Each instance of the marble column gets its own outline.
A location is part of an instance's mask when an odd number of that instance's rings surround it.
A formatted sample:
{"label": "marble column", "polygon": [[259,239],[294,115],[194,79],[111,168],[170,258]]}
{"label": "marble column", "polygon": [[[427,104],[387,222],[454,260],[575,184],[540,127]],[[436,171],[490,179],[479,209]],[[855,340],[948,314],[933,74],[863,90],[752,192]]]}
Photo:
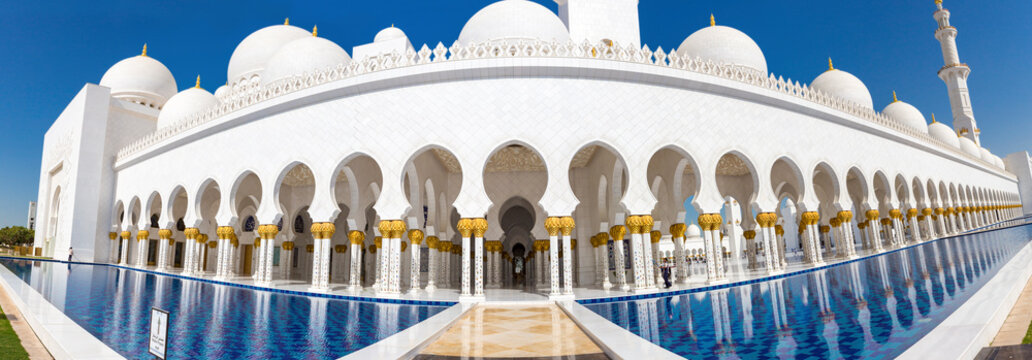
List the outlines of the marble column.
{"label": "marble column", "polygon": [[573,295],[573,261],[574,255],[572,251],[571,234],[575,227],[575,220],[571,217],[567,216],[560,219],[560,231],[562,235],[562,250],[564,255],[562,260],[563,274],[563,285],[562,294],[567,295]]}
{"label": "marble column", "polygon": [[410,292],[415,293],[420,291],[421,287],[420,257],[421,247],[424,237],[424,232],[418,229],[413,229],[408,231],[408,237],[410,241],[411,249],[410,253],[411,258],[410,265]]}
{"label": "marble column", "polygon": [[882,252],[882,245],[883,241],[880,235],[879,220],[880,214],[878,210],[872,210],[865,211],[865,215],[868,221],[867,224],[868,234],[868,240],[872,249],[876,252]]}
{"label": "marble column", "polygon": [[[759,227],[759,234],[763,248],[764,264],[764,268],[768,274],[776,272],[780,267],[780,262],[778,259],[778,247],[776,243],[776,236],[773,231],[777,218],[776,212],[762,212],[756,215],[757,224]],[[677,267],[681,267],[680,262]]]}
{"label": "marble column", "polygon": [[842,231],[843,238],[844,254],[846,257],[851,259],[857,257],[856,250],[856,242],[852,224],[853,212],[848,210],[838,211],[837,215]]}
{"label": "marble column", "polygon": [[126,230],[121,232],[121,249],[119,253],[119,259],[118,264],[123,265],[128,265],[128,251],[129,241],[128,241],[131,236],[131,232]]}
{"label": "marble column", "polygon": [[697,217],[703,234],[706,261],[707,281],[710,283],[718,283],[726,281],[726,277],[724,272],[722,248],[720,241],[720,229],[723,219],[719,213],[705,213]]}
{"label": "marble column", "polygon": [[[675,247],[674,252],[674,263],[677,279],[680,283],[685,284],[689,282],[689,274],[686,250],[685,247],[685,233],[687,229],[687,225],[683,223],[677,223],[670,226],[669,230]],[[768,243],[765,250],[769,250],[769,243]],[[769,263],[771,258],[768,255],[767,259]]]}
{"label": "marble column", "polygon": [[272,274],[272,258],[275,238],[279,231],[278,227],[272,223],[258,226],[258,232],[261,244],[259,248],[260,254],[259,266],[256,281],[260,285],[270,285],[273,279]]}
{"label": "marble column", "polygon": [[461,235],[462,242],[461,247],[461,276],[460,280],[461,284],[461,290],[460,294],[465,297],[472,296],[471,286],[470,282],[471,278],[470,274],[471,266],[470,262],[471,258],[471,237],[473,230],[473,219],[467,218],[463,218],[458,221],[457,228]]}
{"label": "marble column", "polygon": [[545,221],[545,228],[549,235],[549,265],[548,269],[549,277],[549,296],[552,297],[561,295],[560,281],[559,249],[559,233],[562,227],[562,218],[558,217],[548,217]]}
{"label": "marble column", "polygon": [[147,257],[149,250],[149,230],[140,230],[137,234],[137,239],[138,247],[139,251],[137,255],[137,267],[144,268],[147,264]]}
{"label": "marble column", "polygon": [[660,254],[659,247],[660,240],[662,239],[662,232],[657,230],[653,230],[649,231],[650,259],[649,263],[647,265],[651,266],[653,275],[652,278],[652,284],[653,288],[657,287],[661,284],[663,284],[662,271],[659,265],[662,258]]}
{"label": "marble column", "polygon": [[922,242],[922,235],[920,227],[920,222],[916,219],[919,212],[917,208],[912,208],[907,210],[907,221],[910,226],[911,235],[913,242]]}
{"label": "marble column", "polygon": [[615,285],[619,286],[620,290],[629,292],[630,288],[626,278],[626,262],[624,246],[626,246],[624,237],[627,230],[627,227],[623,225],[616,225],[610,228],[610,234],[613,240],[614,254],[614,262],[616,281]]}
{"label": "marble column", "polygon": [[162,271],[166,270],[168,263],[168,254],[170,246],[169,242],[172,236],[172,229],[160,229],[158,233],[159,234],[158,251],[157,266],[157,270]]}
{"label": "marble column", "polygon": [[193,266],[193,259],[195,251],[195,245],[197,237],[200,235],[199,229],[195,228],[186,228],[184,232],[186,239],[184,243],[184,254],[182,262],[183,266],[182,275],[192,275],[194,267]]}
{"label": "marble column", "polygon": [[484,268],[483,270],[484,253],[483,249],[484,243],[484,236],[488,228],[488,224],[485,218],[472,219],[473,224],[474,248],[474,282],[473,297],[483,298],[484,294]]}
{"label": "marble column", "polygon": [[437,288],[438,268],[439,258],[439,248],[440,241],[438,237],[430,235],[432,236],[427,236],[428,252],[428,268],[427,285],[425,289],[428,292],[434,292]]}
{"label": "marble column", "polygon": [[351,250],[349,282],[348,291],[360,291],[362,287],[361,281],[362,265],[361,259],[365,236],[365,233],[357,230],[351,230],[348,234]]}

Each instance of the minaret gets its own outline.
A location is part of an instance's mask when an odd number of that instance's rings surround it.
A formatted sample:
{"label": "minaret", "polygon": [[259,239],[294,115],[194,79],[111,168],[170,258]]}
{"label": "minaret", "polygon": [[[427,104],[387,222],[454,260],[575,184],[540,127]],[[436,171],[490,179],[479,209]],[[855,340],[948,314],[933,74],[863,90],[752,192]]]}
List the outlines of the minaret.
{"label": "minaret", "polygon": [[939,70],[938,75],[945,83],[948,89],[953,117],[953,126],[958,135],[966,137],[970,139],[980,146],[979,131],[973,113],[970,96],[967,84],[967,80],[970,70],[968,65],[960,62],[956,43],[957,29],[950,25],[950,12],[942,7],[942,0],[934,0],[938,10],[933,14],[939,26],[934,35],[941,45],[945,65]]}

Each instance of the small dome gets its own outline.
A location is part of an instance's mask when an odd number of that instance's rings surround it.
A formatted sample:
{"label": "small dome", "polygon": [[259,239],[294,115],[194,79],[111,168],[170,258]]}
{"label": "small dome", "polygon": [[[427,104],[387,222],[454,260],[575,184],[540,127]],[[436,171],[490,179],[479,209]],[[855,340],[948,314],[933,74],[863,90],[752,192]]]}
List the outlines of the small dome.
{"label": "small dome", "polygon": [[992,164],[995,164],[994,157],[994,156],[989,150],[984,148],[980,148],[980,158],[985,161]]}
{"label": "small dome", "polygon": [[224,85],[219,87],[215,90],[214,96],[218,99],[222,99],[226,97],[229,94],[230,90],[228,86]]}
{"label": "small dome", "polygon": [[153,107],[161,108],[170,98],[176,94],[177,88],[175,79],[171,72],[160,62],[148,56],[144,54],[122,60],[117,63],[107,70],[100,81],[100,85],[110,88],[113,97],[130,101]]}
{"label": "small dome", "polygon": [[342,64],[347,65],[352,60],[347,52],[337,44],[329,40],[314,36],[308,36],[301,39],[295,40],[281,47],[268,62],[261,80],[264,85],[296,75],[311,73]]}
{"label": "small dome", "polygon": [[965,137],[958,137],[959,144],[960,149],[966,153],[976,158],[981,158],[982,155],[979,149],[980,149],[973,141]]}
{"label": "small dome", "polygon": [[928,126],[929,134],[934,138],[956,148],[960,148],[960,146],[956,133],[948,126],[942,123],[934,122]]}
{"label": "small dome", "polygon": [[1004,161],[999,156],[993,155],[994,160],[994,164],[996,164],[999,168],[1004,169],[1006,168]]}
{"label": "small dome", "polygon": [[311,37],[311,33],[300,28],[288,25],[276,25],[263,28],[249,35],[238,44],[231,57],[227,72],[227,78],[230,84],[234,84],[242,79],[249,78],[254,75],[261,75],[271,57],[284,45],[292,41],[306,37]]}
{"label": "small dome", "polygon": [[847,72],[835,69],[830,69],[819,76],[811,83],[810,87],[812,88],[857,104],[873,109],[873,101],[869,91],[865,84],[859,79],[853,75]]}
{"label": "small dome", "polygon": [[198,87],[194,87],[178,93],[169,99],[162,111],[158,114],[157,127],[159,129],[175,125],[186,120],[191,116],[202,112],[216,105],[218,101],[215,96],[202,88]]}
{"label": "small dome", "polygon": [[761,49],[748,35],[734,28],[723,26],[711,26],[699,30],[692,34],[683,41],[677,50],[679,54],[686,55],[712,61],[745,67],[756,70],[767,75],[767,66],[765,57]]}
{"label": "small dome", "polygon": [[489,5],[480,10],[467,21],[458,38],[459,43],[463,44],[476,43],[507,39],[519,39],[566,42],[570,41],[569,33],[565,25],[555,14],[545,7],[539,4],[525,0],[502,0]]}
{"label": "small dome", "polygon": [[701,237],[701,231],[700,227],[694,224],[691,224],[687,227],[685,236],[691,238]]}
{"label": "small dome", "polygon": [[908,127],[924,133],[928,133],[928,127],[925,119],[919,110],[910,104],[900,101],[894,101],[894,102],[885,107],[882,113],[906,127]]}
{"label": "small dome", "polygon": [[408,37],[401,29],[392,26],[382,30],[376,34],[374,38],[374,42],[379,42]]}

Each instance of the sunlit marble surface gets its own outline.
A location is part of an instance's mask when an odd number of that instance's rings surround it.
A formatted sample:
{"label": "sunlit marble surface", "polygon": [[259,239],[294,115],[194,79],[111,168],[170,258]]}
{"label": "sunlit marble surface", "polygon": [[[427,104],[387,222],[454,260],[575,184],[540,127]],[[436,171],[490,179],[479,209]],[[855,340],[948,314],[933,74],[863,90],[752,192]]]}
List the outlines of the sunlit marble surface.
{"label": "sunlit marble surface", "polygon": [[125,359],[81,327],[49,302],[38,292],[5,267],[0,266],[0,284],[15,303],[40,340],[55,359]]}
{"label": "sunlit marble surface", "polygon": [[468,312],[440,336],[421,351],[417,359],[425,355],[431,355],[465,357],[510,358],[555,357],[602,354],[602,349],[569,318],[564,311],[554,304],[542,304],[538,305],[478,305]]}

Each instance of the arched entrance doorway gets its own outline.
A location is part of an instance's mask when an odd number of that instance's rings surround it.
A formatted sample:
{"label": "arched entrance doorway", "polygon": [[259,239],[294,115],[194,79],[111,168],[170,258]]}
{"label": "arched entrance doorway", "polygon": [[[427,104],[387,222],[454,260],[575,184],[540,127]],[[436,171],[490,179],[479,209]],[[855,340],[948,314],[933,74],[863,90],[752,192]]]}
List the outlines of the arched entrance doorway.
{"label": "arched entrance doorway", "polygon": [[502,248],[507,250],[512,259],[511,265],[504,274],[503,285],[521,289],[527,286],[528,271],[526,267],[528,254],[527,250],[535,240],[532,234],[536,216],[533,205],[521,197],[512,197],[504,202],[500,210],[500,222],[503,233]]}

